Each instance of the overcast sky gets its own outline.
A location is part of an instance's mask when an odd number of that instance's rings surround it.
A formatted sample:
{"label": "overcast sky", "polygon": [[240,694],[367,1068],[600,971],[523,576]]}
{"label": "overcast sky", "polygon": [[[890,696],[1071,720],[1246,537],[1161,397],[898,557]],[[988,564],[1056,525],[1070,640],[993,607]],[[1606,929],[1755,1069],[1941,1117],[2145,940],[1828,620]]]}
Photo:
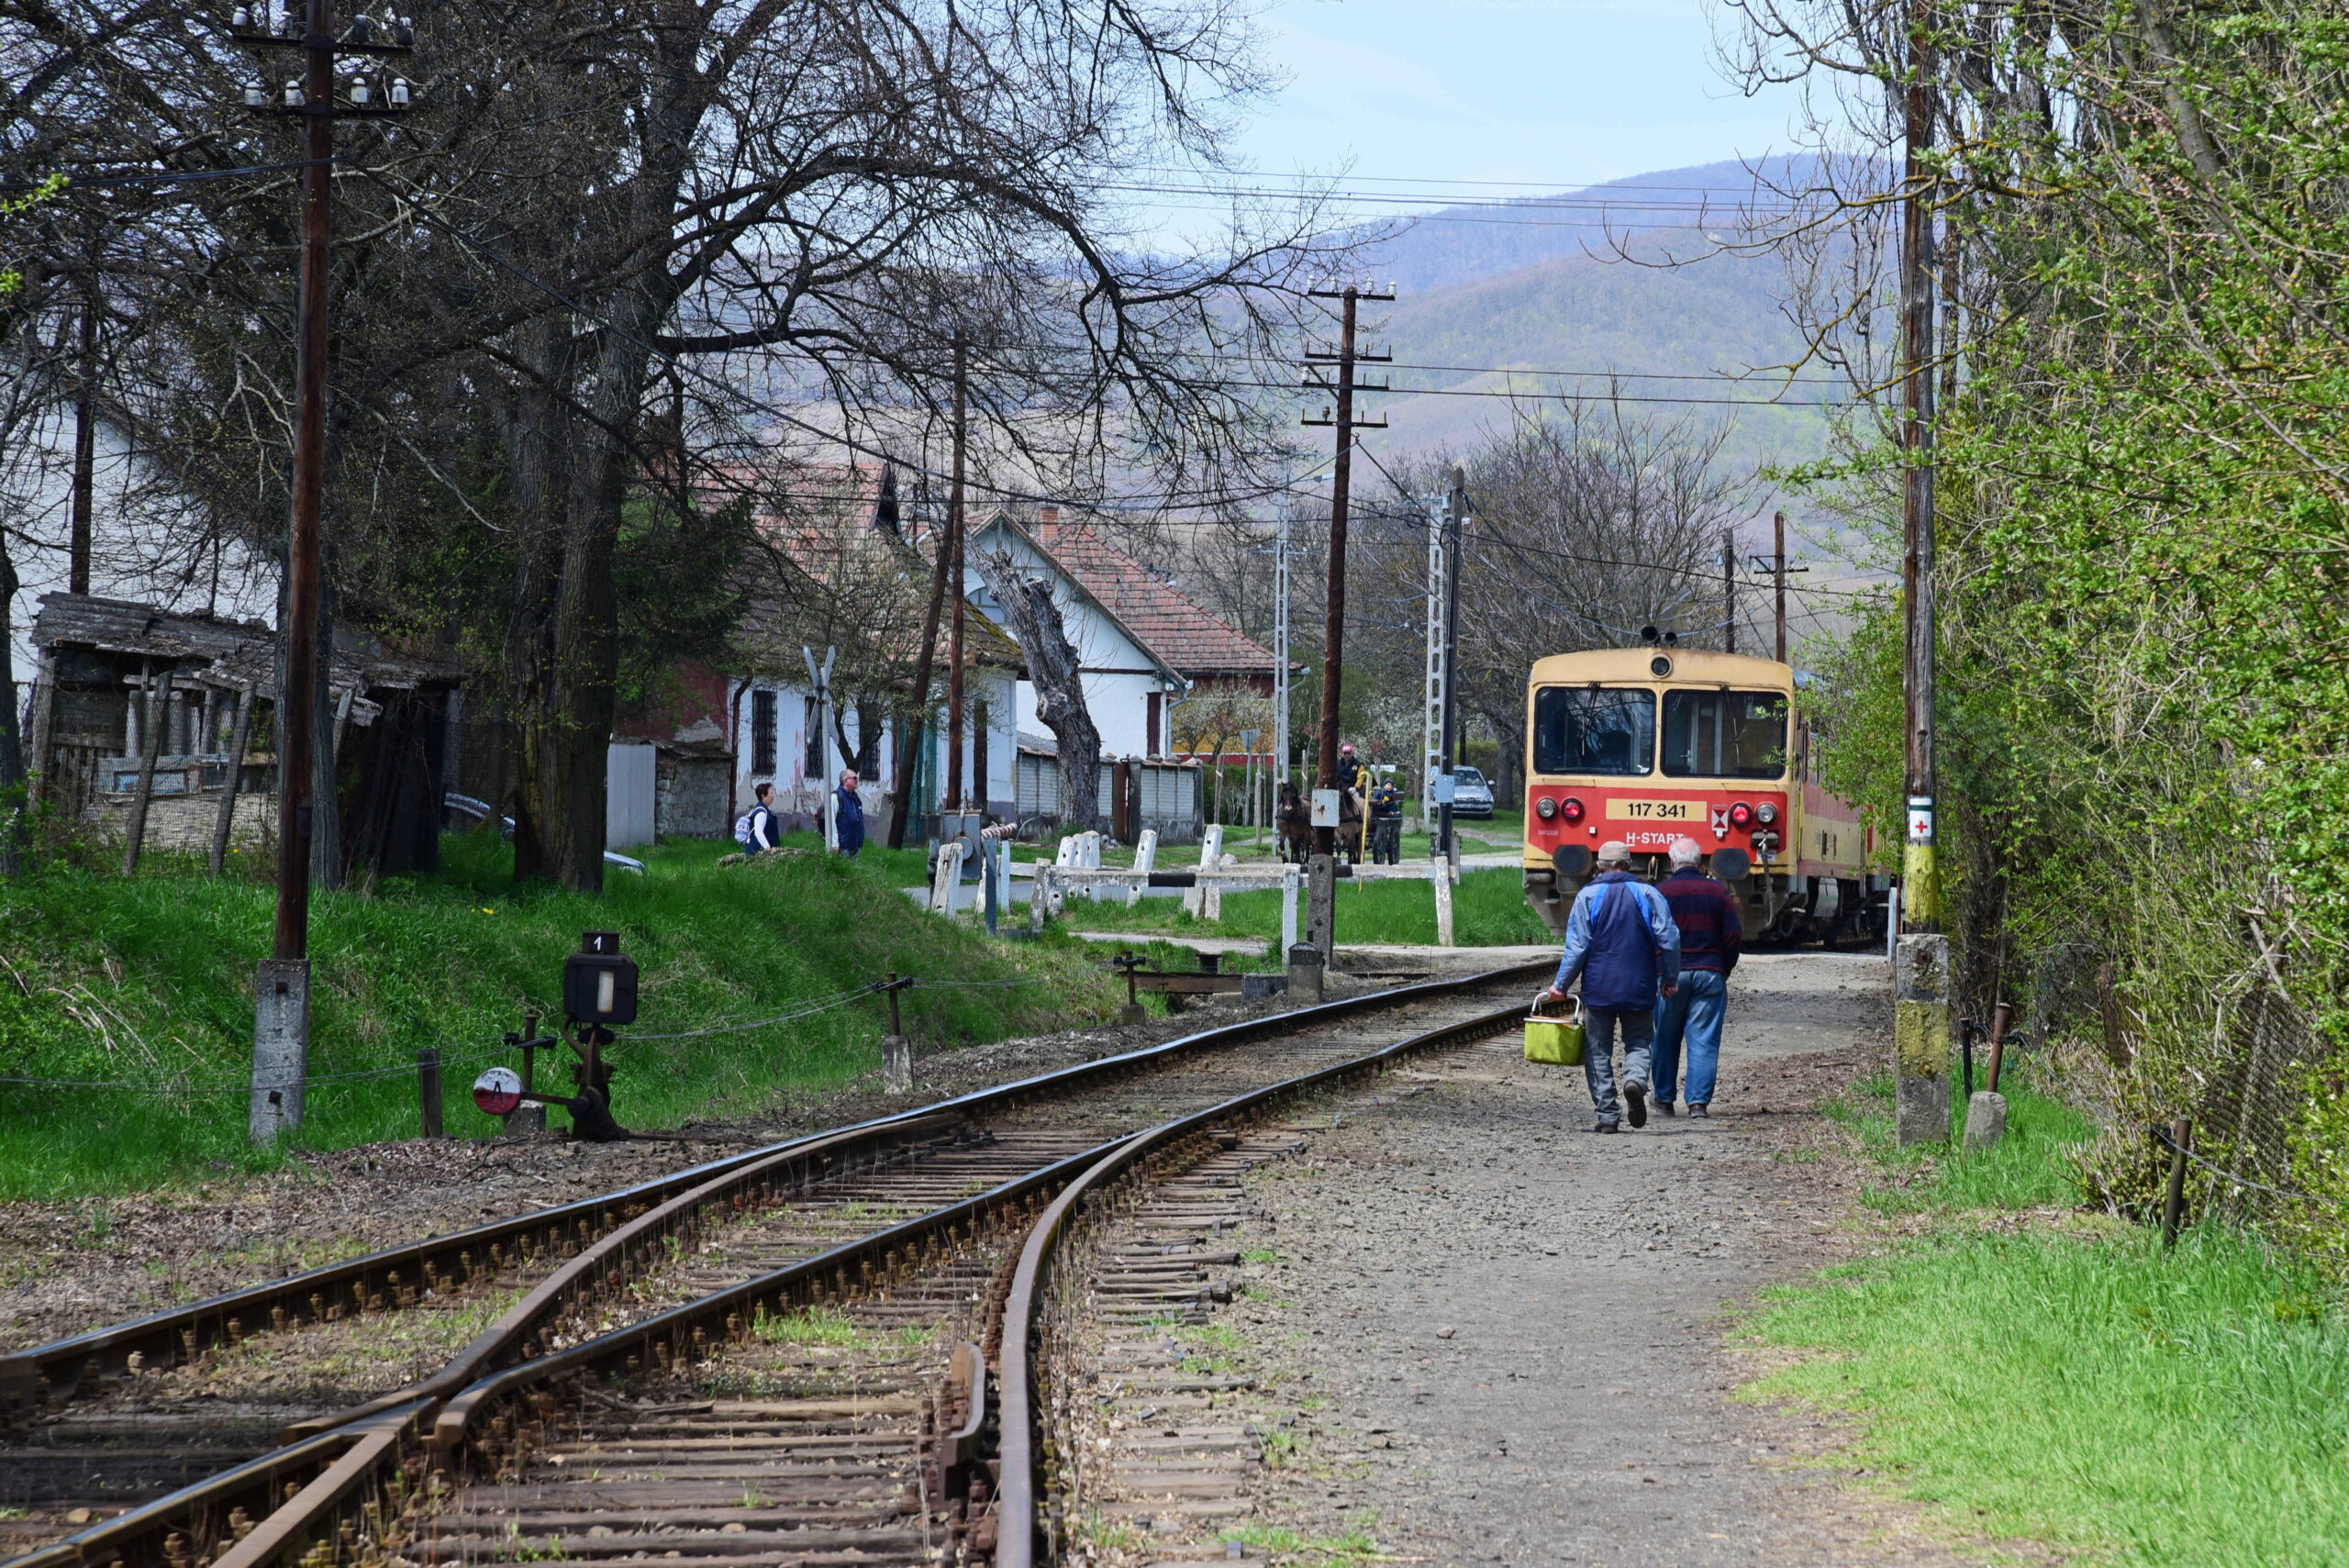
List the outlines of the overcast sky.
{"label": "overcast sky", "polygon": [[1530,181],[1558,188],[1787,148],[1788,93],[1745,99],[1717,67],[1711,23],[1700,0],[1275,0],[1263,18],[1273,58],[1294,77],[1275,106],[1250,127],[1240,145],[1260,171],[1331,170],[1353,159],[1355,178]]}

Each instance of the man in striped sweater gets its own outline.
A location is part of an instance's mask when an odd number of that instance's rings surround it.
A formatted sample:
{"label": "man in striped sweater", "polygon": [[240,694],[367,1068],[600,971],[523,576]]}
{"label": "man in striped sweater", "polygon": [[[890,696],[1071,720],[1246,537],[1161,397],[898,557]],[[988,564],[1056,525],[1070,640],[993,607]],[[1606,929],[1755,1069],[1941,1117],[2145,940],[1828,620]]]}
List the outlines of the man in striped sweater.
{"label": "man in striped sweater", "polygon": [[1697,840],[1683,836],[1669,847],[1673,873],[1658,885],[1680,934],[1680,983],[1676,992],[1662,994],[1655,1006],[1653,1055],[1654,1111],[1673,1117],[1685,1042],[1687,1109],[1691,1117],[1706,1118],[1714,1091],[1725,1010],[1727,980],[1742,954],[1742,927],[1734,897],[1723,884],[1698,870],[1702,851]]}

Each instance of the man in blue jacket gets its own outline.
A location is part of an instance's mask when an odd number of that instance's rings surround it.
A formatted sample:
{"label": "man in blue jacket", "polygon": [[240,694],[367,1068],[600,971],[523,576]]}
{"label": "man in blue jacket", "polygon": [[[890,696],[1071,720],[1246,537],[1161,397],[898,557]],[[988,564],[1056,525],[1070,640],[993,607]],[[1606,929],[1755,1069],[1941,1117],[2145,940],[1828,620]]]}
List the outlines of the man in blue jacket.
{"label": "man in blue jacket", "polygon": [[[1654,887],[1631,876],[1628,844],[1610,840],[1598,851],[1599,874],[1577,895],[1568,920],[1561,964],[1548,997],[1557,1001],[1579,975],[1587,1026],[1586,1073],[1596,1113],[1595,1133],[1616,1133],[1625,1114],[1634,1129],[1645,1126],[1655,1000],[1676,994],[1681,937],[1669,906]],[[1623,1042],[1622,1105],[1619,1107],[1612,1053],[1619,1029]]]}

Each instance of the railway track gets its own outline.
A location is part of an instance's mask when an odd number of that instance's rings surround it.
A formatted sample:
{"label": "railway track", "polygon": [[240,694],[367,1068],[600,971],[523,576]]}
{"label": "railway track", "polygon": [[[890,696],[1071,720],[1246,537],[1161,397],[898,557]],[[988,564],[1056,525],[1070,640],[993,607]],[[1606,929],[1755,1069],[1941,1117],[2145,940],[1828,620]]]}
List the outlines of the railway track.
{"label": "railway track", "polygon": [[[236,1568],[297,1556],[311,1563],[607,1558],[680,1552],[725,1567],[891,1559],[918,1534],[919,1551],[971,1549],[993,1529],[992,1469],[973,1464],[985,1399],[988,1327],[1010,1283],[1013,1245],[1055,1193],[1139,1132],[1218,1113],[1276,1084],[1321,1081],[1406,1040],[1433,1041],[1467,1024],[1490,1029],[1497,990],[1520,990],[1544,965],[1530,965],[1275,1015],[725,1161],[573,1208],[587,1218],[529,1217],[539,1244],[501,1274],[376,1296],[365,1312],[309,1318],[212,1343],[159,1372],[129,1361],[35,1391],[0,1456],[18,1543],[83,1522],[73,1510],[131,1507],[16,1560],[27,1568]],[[480,1329],[431,1373],[340,1404],[324,1380],[280,1379],[310,1397],[205,1405],[192,1384],[232,1355],[301,1354],[309,1338],[380,1334],[443,1300],[468,1303]],[[458,1237],[342,1266],[351,1279],[417,1278]],[[150,1320],[67,1342],[94,1358],[175,1325]],[[74,1364],[62,1345],[9,1359],[37,1367]],[[177,1327],[226,1320],[217,1301],[182,1310]]]}

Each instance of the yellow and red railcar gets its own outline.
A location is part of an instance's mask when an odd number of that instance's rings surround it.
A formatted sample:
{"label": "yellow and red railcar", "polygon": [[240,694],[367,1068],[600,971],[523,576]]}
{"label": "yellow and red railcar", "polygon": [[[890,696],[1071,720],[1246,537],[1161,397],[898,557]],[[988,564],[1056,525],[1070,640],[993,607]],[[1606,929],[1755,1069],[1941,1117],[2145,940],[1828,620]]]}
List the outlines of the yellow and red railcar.
{"label": "yellow and red railcar", "polygon": [[1684,835],[1698,842],[1707,869],[1737,894],[1748,934],[1777,941],[1881,935],[1887,883],[1868,871],[1876,846],[1854,806],[1819,786],[1794,671],[1784,662],[1720,652],[1647,647],[1555,654],[1533,664],[1528,690],[1523,877],[1527,899],[1554,930],[1563,931],[1574,895],[1594,873],[1598,845],[1618,838],[1630,845],[1637,870],[1653,877],[1666,869],[1669,844]]}

